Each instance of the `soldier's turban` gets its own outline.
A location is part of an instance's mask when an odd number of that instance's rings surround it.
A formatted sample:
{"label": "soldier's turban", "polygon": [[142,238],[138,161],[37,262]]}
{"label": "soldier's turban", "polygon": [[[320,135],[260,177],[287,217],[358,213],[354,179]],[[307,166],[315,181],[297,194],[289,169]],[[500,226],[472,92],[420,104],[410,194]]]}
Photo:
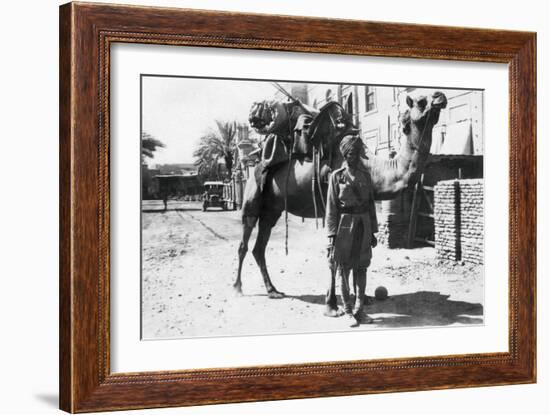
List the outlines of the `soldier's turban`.
{"label": "soldier's turban", "polygon": [[357,135],[346,135],[341,141],[339,145],[339,148],[341,153],[344,158],[347,154],[354,149],[359,148],[361,148],[363,144],[359,136]]}

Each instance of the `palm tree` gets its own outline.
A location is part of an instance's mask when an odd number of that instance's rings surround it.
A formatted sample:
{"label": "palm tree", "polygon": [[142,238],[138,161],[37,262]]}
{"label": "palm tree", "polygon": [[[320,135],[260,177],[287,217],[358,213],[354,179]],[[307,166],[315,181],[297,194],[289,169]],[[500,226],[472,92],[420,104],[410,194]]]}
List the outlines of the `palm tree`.
{"label": "palm tree", "polygon": [[199,138],[198,146],[192,155],[196,158],[195,164],[198,168],[199,174],[206,177],[210,177],[215,176],[219,179],[219,162],[223,160],[229,177],[231,177],[234,161],[234,155],[236,151],[236,138],[237,126],[235,122],[224,122],[216,120],[217,130],[211,130],[206,134]]}
{"label": "palm tree", "polygon": [[154,152],[159,148],[164,148],[165,144],[148,133],[146,132],[142,132],[141,137],[141,154],[142,162],[147,158],[154,158]]}

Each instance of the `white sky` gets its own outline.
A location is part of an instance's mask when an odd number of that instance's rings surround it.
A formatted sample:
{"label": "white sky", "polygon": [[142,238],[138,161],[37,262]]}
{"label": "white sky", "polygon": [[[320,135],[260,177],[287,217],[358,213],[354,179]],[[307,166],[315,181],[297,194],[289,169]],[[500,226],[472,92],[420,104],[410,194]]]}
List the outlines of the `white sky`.
{"label": "white sky", "polygon": [[216,129],[215,120],[247,122],[249,111],[253,102],[272,98],[276,90],[269,82],[257,81],[243,81],[165,77],[143,76],[142,81],[142,129],[164,143],[166,148],[157,150],[154,157],[148,164],[181,163],[190,163],[194,161],[192,154],[200,137],[210,129]]}

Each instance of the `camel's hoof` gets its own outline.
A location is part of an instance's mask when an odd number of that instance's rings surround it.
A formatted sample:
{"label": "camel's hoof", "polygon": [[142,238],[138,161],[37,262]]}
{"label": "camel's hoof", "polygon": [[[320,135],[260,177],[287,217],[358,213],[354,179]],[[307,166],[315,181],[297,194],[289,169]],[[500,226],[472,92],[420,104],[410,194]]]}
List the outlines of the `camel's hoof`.
{"label": "camel's hoof", "polygon": [[235,296],[240,297],[244,296],[243,295],[242,289],[240,285],[236,286],[237,285],[233,285],[233,288]]}
{"label": "camel's hoof", "polygon": [[348,327],[353,328],[359,327],[360,323],[353,314],[347,314],[346,312],[345,317],[345,323]]}
{"label": "camel's hoof", "polygon": [[285,297],[285,294],[276,290],[271,290],[273,291],[268,292],[268,297],[272,299],[280,299]]}
{"label": "camel's hoof", "polygon": [[345,312],[341,309],[337,307],[338,308],[329,307],[331,306],[326,306],[324,311],[323,314],[328,317],[339,317],[343,315],[344,313]]}

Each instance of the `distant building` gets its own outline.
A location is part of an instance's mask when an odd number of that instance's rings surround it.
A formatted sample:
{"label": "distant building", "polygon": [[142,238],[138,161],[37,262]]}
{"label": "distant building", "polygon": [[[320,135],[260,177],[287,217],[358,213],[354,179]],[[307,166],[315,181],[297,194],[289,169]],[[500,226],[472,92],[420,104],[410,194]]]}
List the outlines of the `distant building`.
{"label": "distant building", "polygon": [[198,170],[196,166],[192,163],[173,163],[169,164],[158,164],[153,167],[160,172],[157,174],[166,175],[171,175],[169,174],[178,175],[196,175]]}
{"label": "distant building", "polygon": [[156,199],[160,199],[167,200],[168,198],[175,199],[181,198],[185,196],[195,196],[199,195],[204,191],[203,186],[197,175],[178,175],[172,174],[164,175],[160,174],[153,177],[154,189],[155,190],[153,196]]}
{"label": "distant building", "polygon": [[141,163],[141,195],[143,200],[152,199],[154,194],[156,190],[156,185],[153,180],[156,175],[160,174],[159,170],[155,169],[150,169],[146,163]]}

